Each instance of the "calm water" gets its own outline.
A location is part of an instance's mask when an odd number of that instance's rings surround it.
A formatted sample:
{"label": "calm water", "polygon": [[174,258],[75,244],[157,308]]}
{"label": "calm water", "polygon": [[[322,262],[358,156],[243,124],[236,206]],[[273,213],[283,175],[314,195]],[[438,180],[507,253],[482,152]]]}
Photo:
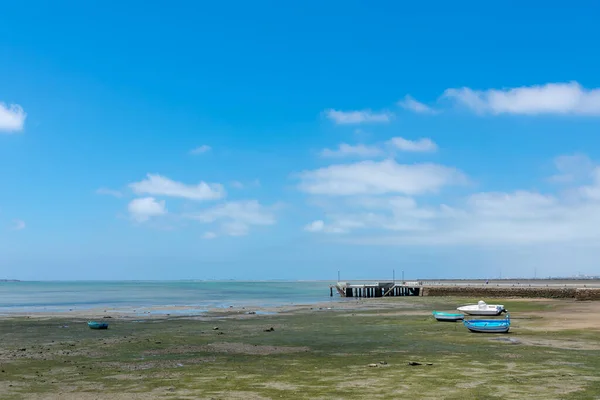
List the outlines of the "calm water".
{"label": "calm water", "polygon": [[99,308],[121,308],[125,309],[168,306],[183,307],[187,310],[201,311],[213,308],[236,306],[264,307],[314,303],[340,299],[336,296],[329,298],[329,282],[241,282],[229,281],[225,282],[209,281],[153,281],[101,282],[0,282],[0,313],[23,312],[50,312]]}

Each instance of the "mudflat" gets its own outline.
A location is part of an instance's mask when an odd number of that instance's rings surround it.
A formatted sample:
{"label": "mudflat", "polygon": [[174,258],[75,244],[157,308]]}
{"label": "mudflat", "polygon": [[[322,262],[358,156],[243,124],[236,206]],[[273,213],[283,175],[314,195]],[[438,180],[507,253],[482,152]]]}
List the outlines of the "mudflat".
{"label": "mudflat", "polygon": [[[459,323],[439,323],[432,318],[431,311],[454,310],[458,305],[475,302],[480,299],[415,297],[361,300],[264,310],[233,308],[192,316],[113,314],[108,310],[71,313],[13,315],[0,318],[0,399],[223,399],[349,399],[376,398],[461,399],[472,398],[535,399],[573,399],[596,398],[600,397],[600,302],[534,299],[497,299],[510,311],[512,326],[509,334],[471,334]],[[101,319],[110,323],[109,330],[90,330],[85,323],[90,318]],[[275,312],[266,315],[254,311]]]}

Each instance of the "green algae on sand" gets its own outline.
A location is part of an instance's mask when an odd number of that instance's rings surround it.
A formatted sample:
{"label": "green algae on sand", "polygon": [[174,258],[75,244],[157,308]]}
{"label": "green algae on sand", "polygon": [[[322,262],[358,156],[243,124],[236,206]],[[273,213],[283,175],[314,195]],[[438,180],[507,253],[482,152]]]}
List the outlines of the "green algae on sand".
{"label": "green algae on sand", "polygon": [[234,318],[225,314],[203,319],[175,317],[137,322],[112,318],[109,331],[88,330],[85,321],[61,318],[39,319],[12,318],[0,320],[0,399],[86,399],[99,392],[114,399],[195,398],[261,399],[280,398],[316,399],[321,398],[369,398],[393,398],[400,397],[462,399],[468,398],[539,399],[557,398],[566,399],[592,398],[600,393],[600,346],[600,332],[588,330],[545,330],[544,324],[572,303],[555,301],[535,302],[506,300],[504,304],[510,309],[514,327],[507,337],[514,340],[494,340],[499,336],[471,334],[462,325],[437,324],[430,314],[431,306],[450,308],[464,299],[419,299],[414,300],[367,302],[364,308],[320,310],[303,310],[277,315],[256,315]]}

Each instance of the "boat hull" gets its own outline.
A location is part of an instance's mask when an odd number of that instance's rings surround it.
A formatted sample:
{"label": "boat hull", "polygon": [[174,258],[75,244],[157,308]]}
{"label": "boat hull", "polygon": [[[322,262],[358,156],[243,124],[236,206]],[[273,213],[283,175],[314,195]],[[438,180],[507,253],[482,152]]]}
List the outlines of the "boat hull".
{"label": "boat hull", "polygon": [[510,327],[509,326],[503,327],[485,328],[473,327],[467,326],[467,327],[471,332],[476,333],[508,333],[510,329]]}
{"label": "boat hull", "polygon": [[510,318],[507,314],[507,318],[503,320],[464,320],[463,322],[464,326],[472,332],[481,333],[505,333],[509,332],[510,327],[511,323]]}
{"label": "boat hull", "polygon": [[504,305],[491,305],[487,304],[483,301],[479,301],[477,305],[466,305],[458,307],[457,310],[461,312],[469,315],[486,316],[496,316],[500,314],[505,311]]}
{"label": "boat hull", "polygon": [[88,327],[91,329],[108,329],[108,323],[90,322],[88,322]]}
{"label": "boat hull", "polygon": [[464,316],[461,314],[451,313],[433,312],[432,314],[437,321],[444,322],[456,322],[464,319]]}
{"label": "boat hull", "polygon": [[468,315],[481,316],[496,316],[500,315],[503,311],[503,309],[497,310],[498,309],[486,310],[472,310],[464,309],[460,307],[456,309]]}

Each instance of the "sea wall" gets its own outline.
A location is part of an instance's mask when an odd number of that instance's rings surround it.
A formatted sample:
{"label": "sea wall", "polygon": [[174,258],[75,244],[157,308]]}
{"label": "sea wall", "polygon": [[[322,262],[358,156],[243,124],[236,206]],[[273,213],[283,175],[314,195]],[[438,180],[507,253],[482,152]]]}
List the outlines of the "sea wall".
{"label": "sea wall", "polygon": [[600,289],[547,287],[504,287],[482,286],[475,287],[465,286],[441,286],[437,287],[424,287],[422,296],[449,296],[472,297],[498,297],[505,298],[509,297],[530,298],[543,298],[566,299],[568,298],[580,300],[600,300]]}

